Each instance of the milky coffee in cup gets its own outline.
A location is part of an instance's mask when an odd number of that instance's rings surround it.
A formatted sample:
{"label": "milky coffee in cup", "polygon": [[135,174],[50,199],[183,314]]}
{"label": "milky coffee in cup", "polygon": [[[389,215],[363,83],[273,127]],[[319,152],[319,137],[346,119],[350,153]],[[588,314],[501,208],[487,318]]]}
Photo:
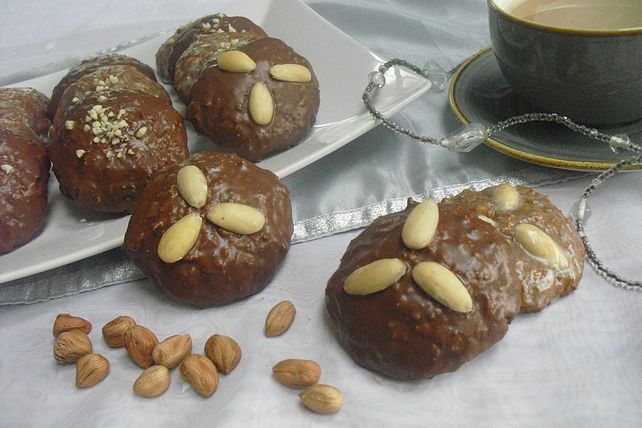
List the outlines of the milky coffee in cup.
{"label": "milky coffee in cup", "polygon": [[642,119],[642,0],[489,0],[489,20],[492,44],[501,70],[517,94],[531,103],[535,110],[560,113],[580,122],[592,125],[615,125],[633,122]]}

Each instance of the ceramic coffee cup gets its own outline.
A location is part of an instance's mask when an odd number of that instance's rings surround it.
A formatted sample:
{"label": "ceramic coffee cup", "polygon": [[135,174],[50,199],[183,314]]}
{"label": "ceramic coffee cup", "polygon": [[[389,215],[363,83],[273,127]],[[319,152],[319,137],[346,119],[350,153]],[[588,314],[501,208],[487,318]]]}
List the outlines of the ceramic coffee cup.
{"label": "ceramic coffee cup", "polygon": [[490,33],[493,47],[500,69],[517,94],[528,101],[538,110],[559,113],[581,123],[598,126],[630,123],[642,119],[642,0],[488,0]]}

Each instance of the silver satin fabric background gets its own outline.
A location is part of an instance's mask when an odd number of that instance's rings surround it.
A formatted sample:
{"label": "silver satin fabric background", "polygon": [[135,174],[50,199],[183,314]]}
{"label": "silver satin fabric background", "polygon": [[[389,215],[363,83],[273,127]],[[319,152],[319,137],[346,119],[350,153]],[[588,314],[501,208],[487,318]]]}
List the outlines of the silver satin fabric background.
{"label": "silver satin fabric background", "polygon": [[[539,185],[571,179],[585,174],[539,167],[512,159],[483,146],[470,153],[452,153],[438,147],[420,144],[379,126],[335,152],[283,180],[291,191],[295,223],[293,242],[305,241],[365,226],[378,216],[404,209],[408,196],[419,200],[429,196],[439,200],[469,187],[479,189],[506,181],[516,184]],[[306,1],[317,12],[340,29],[385,59],[399,57],[421,66],[429,59],[435,60],[446,69],[450,69],[490,43],[488,34],[485,2],[478,0],[459,0],[444,2],[439,0],[389,1],[313,1]],[[0,285],[0,304],[31,303],[91,290],[141,278],[143,274],[117,249],[103,254],[46,272]],[[426,94],[393,118],[403,126],[425,135],[444,136],[460,126],[449,109],[447,92]],[[3,75],[21,76],[20,72],[3,70]],[[55,66],[36,68],[40,72],[51,72]],[[157,31],[167,30],[166,23],[158,23]],[[23,74],[24,78],[33,77],[33,69]],[[364,88],[368,79],[364,75]]]}

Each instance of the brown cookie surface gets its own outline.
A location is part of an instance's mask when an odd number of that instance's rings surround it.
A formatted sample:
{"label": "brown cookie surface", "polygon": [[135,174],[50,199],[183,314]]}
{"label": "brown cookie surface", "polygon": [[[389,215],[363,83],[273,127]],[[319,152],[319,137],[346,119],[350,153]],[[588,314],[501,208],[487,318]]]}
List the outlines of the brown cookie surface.
{"label": "brown cookie surface", "polygon": [[31,128],[35,134],[42,136],[46,135],[49,125],[48,112],[47,107],[49,100],[44,94],[32,88],[0,88],[0,120],[11,122],[23,123]]}
{"label": "brown cookie surface", "polygon": [[106,65],[82,76],[68,86],[60,100],[53,122],[58,125],[63,121],[68,109],[73,109],[73,105],[80,102],[89,96],[95,96],[100,103],[106,98],[115,96],[119,92],[141,93],[159,98],[170,104],[171,100],[164,87],[141,72],[135,66],[122,64],[120,65]]}
{"label": "brown cookie surface", "polygon": [[[175,300],[199,307],[223,305],[259,292],[266,286],[283,260],[289,248],[293,228],[289,192],[274,174],[232,154],[209,152],[201,152],[182,163],[156,175],[145,190],[132,215],[125,237],[123,248],[129,253],[136,264],[156,286]],[[236,233],[214,224],[206,217],[207,211],[221,203],[236,203],[251,207],[264,215],[264,225],[256,233],[244,234]],[[159,256],[159,242],[167,230],[188,214],[195,214],[202,219],[202,224],[197,231],[197,240],[184,256],[172,263],[164,262]],[[204,174],[207,185],[207,197],[203,207],[195,208],[188,203],[178,189],[177,179],[178,171],[186,165],[195,166]]]}
{"label": "brown cookie surface", "polygon": [[[522,186],[514,187],[506,183],[476,192],[467,189],[455,197],[443,202],[466,206],[490,221],[517,249],[519,264],[514,268],[522,283],[522,312],[538,312],[559,298],[568,294],[577,287],[582,277],[585,252],[583,244],[576,232],[571,221],[545,196],[532,189]],[[549,236],[560,249],[562,261],[552,263],[541,257],[528,251],[516,237],[516,226],[521,224],[535,226]]]}
{"label": "brown cookie surface", "polygon": [[[233,151],[243,157],[255,161],[298,144],[312,129],[320,103],[318,82],[308,61],[278,39],[265,37],[254,41],[237,49],[256,62],[256,68],[249,72],[233,72],[221,70],[215,65],[202,71],[199,79],[192,88],[191,101],[187,110],[187,118],[192,121],[197,129],[223,148]],[[259,124],[250,112],[251,94],[256,85],[264,84],[270,96],[263,98],[262,106],[273,105],[273,115],[268,124]],[[310,71],[310,80],[305,82],[293,82],[278,80],[272,77],[270,72],[273,65],[294,64],[303,66]]]}
{"label": "brown cookie surface", "polygon": [[259,37],[267,36],[261,28],[245,17],[229,16],[219,13],[199,18],[180,27],[176,31],[167,41],[162,44],[156,54],[156,59],[157,69],[163,81],[169,83],[174,82],[176,65],[180,57],[183,53],[196,39],[199,35],[221,33],[251,33]]}
{"label": "brown cookie surface", "polygon": [[132,57],[119,54],[107,54],[94,56],[84,60],[79,64],[71,68],[68,72],[54,88],[52,92],[51,99],[49,103],[49,112],[51,116],[55,115],[59,102],[68,86],[78,80],[83,76],[92,72],[104,66],[111,65],[129,65],[134,67],[151,79],[156,81],[156,77],[153,69],[147,65]]}
{"label": "brown cookie surface", "polygon": [[121,92],[111,94],[101,101],[95,93],[76,103],[69,109],[62,123],[52,126],[49,152],[53,165],[53,170],[60,184],[60,192],[79,206],[102,212],[129,213],[154,172],[159,171],[188,157],[186,133],[182,118],[165,100],[153,96],[136,93]]}
{"label": "brown cookie surface", "polygon": [[32,239],[43,226],[47,210],[47,186],[49,175],[49,162],[45,146],[41,139],[29,128],[24,126],[18,132],[14,132],[4,127],[0,121],[0,254],[8,252]]}
{"label": "brown cookie surface", "polygon": [[[401,233],[407,218],[415,203],[411,202],[405,211],[385,216],[376,220],[351,242],[341,260],[340,266],[328,282],[326,290],[326,306],[341,345],[359,365],[392,378],[403,379],[429,378],[442,373],[453,371],[501,339],[520,306],[519,282],[514,270],[515,261],[513,248],[491,225],[479,219],[475,213],[452,206],[439,206],[439,221],[434,237],[424,249],[410,250],[403,243]],[[435,262],[452,272],[461,282],[472,299],[472,311],[464,313],[456,311],[439,302],[413,281],[413,270],[421,262]],[[389,258],[400,259],[407,267],[407,271],[397,282],[381,291],[361,296],[347,293],[343,288],[346,278],[357,269],[378,260]]]}
{"label": "brown cookie surface", "polygon": [[175,71],[174,86],[179,96],[186,105],[189,104],[191,88],[198,79],[202,70],[217,58],[220,53],[230,50],[238,48],[260,37],[265,37],[254,32],[235,32],[221,31],[223,32],[209,33],[199,35],[187,49],[182,54],[177,61]]}

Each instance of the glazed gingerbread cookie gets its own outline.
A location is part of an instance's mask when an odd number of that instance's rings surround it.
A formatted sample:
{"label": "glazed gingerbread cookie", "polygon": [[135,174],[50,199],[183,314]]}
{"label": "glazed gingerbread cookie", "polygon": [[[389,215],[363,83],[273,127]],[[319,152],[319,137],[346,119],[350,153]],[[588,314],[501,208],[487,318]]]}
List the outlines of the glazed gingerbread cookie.
{"label": "glazed gingerbread cookie", "polygon": [[103,102],[121,92],[138,93],[158,98],[171,105],[171,99],[162,85],[141,72],[135,66],[118,64],[116,65],[106,65],[84,75],[77,80],[69,83],[58,105],[53,124],[59,126],[69,112],[79,103],[89,96],[94,96],[98,102]]}
{"label": "glazed gingerbread cookie", "polygon": [[[266,36],[265,32],[257,25],[245,17],[233,16],[228,16],[222,13],[218,13],[196,19],[178,28],[174,34],[163,43],[156,54],[157,69],[163,81],[170,83],[175,82],[175,75],[177,64],[181,56],[199,36],[215,34],[222,36],[217,43],[226,42],[232,42],[236,34],[247,34],[257,38]],[[220,47],[214,44],[211,50],[216,50]]]}
{"label": "glazed gingerbread cookie", "polygon": [[522,284],[522,312],[538,312],[559,298],[566,295],[575,289],[582,277],[585,254],[585,249],[570,220],[545,196],[532,189],[522,186],[515,187],[509,184],[502,184],[478,192],[466,190],[455,197],[442,202],[442,204],[454,204],[468,207],[493,226],[516,247],[519,261],[515,268]]}
{"label": "glazed gingerbread cookie", "polygon": [[47,211],[47,186],[49,175],[49,161],[44,143],[30,128],[20,124],[10,124],[0,121],[0,254],[5,253],[31,240],[43,226]]}
{"label": "glazed gingerbread cookie", "polygon": [[49,99],[43,94],[32,88],[0,88],[0,254],[9,252],[33,239],[44,226],[48,205],[48,184],[50,164],[45,143],[46,134],[49,124],[47,107]]}
{"label": "glazed gingerbread cookie", "polygon": [[308,61],[280,40],[264,36],[235,50],[219,54],[216,66],[204,69],[192,89],[190,103],[187,110],[187,117],[200,132],[208,136],[214,143],[252,161],[256,161],[298,144],[310,131],[315,122],[320,100],[318,82]]}
{"label": "glazed gingerbread cookie", "polygon": [[260,37],[265,37],[265,34],[259,34],[255,32],[236,32],[223,31],[219,32],[209,33],[198,35],[192,43],[181,55],[176,62],[174,78],[174,86],[178,95],[187,106],[191,99],[190,93],[193,86],[199,78],[203,69],[216,64],[217,59],[220,54],[227,51],[236,49]]}
{"label": "glazed gingerbread cookie", "polygon": [[56,113],[60,101],[65,91],[69,85],[77,81],[85,75],[93,72],[102,67],[112,65],[128,65],[134,67],[150,79],[155,81],[156,77],[153,69],[147,65],[132,57],[119,54],[106,54],[93,56],[84,60],[79,64],[71,68],[58,84],[54,87],[51,98],[49,102],[49,114],[53,117]]}
{"label": "glazed gingerbread cookie", "polygon": [[133,92],[119,92],[104,97],[95,93],[74,104],[66,113],[61,123],[52,125],[50,133],[52,141],[48,148],[53,165],[53,170],[59,182],[61,193],[80,207],[106,213],[129,213],[154,173],[188,157],[187,138],[182,118],[166,101],[154,96]]}
{"label": "glazed gingerbread cookie", "polygon": [[201,152],[155,176],[145,190],[130,219],[123,247],[130,255],[135,263],[157,287],[175,300],[202,308],[230,303],[261,291],[268,283],[283,260],[289,248],[293,227],[289,192],[273,173],[233,154],[209,152]]}
{"label": "glazed gingerbread cookie", "polygon": [[45,136],[48,130],[50,123],[47,107],[50,100],[44,94],[32,88],[0,88],[0,121],[21,123],[27,126],[38,136]]}
{"label": "glazed gingerbread cookie", "polygon": [[473,212],[454,205],[438,205],[431,199],[418,205],[410,200],[407,210],[378,218],[352,241],[342,258],[338,269],[329,280],[326,290],[326,305],[340,343],[352,358],[362,366],[390,377],[404,380],[426,378],[455,370],[501,339],[520,306],[520,282],[515,270],[515,248],[490,225]]}

